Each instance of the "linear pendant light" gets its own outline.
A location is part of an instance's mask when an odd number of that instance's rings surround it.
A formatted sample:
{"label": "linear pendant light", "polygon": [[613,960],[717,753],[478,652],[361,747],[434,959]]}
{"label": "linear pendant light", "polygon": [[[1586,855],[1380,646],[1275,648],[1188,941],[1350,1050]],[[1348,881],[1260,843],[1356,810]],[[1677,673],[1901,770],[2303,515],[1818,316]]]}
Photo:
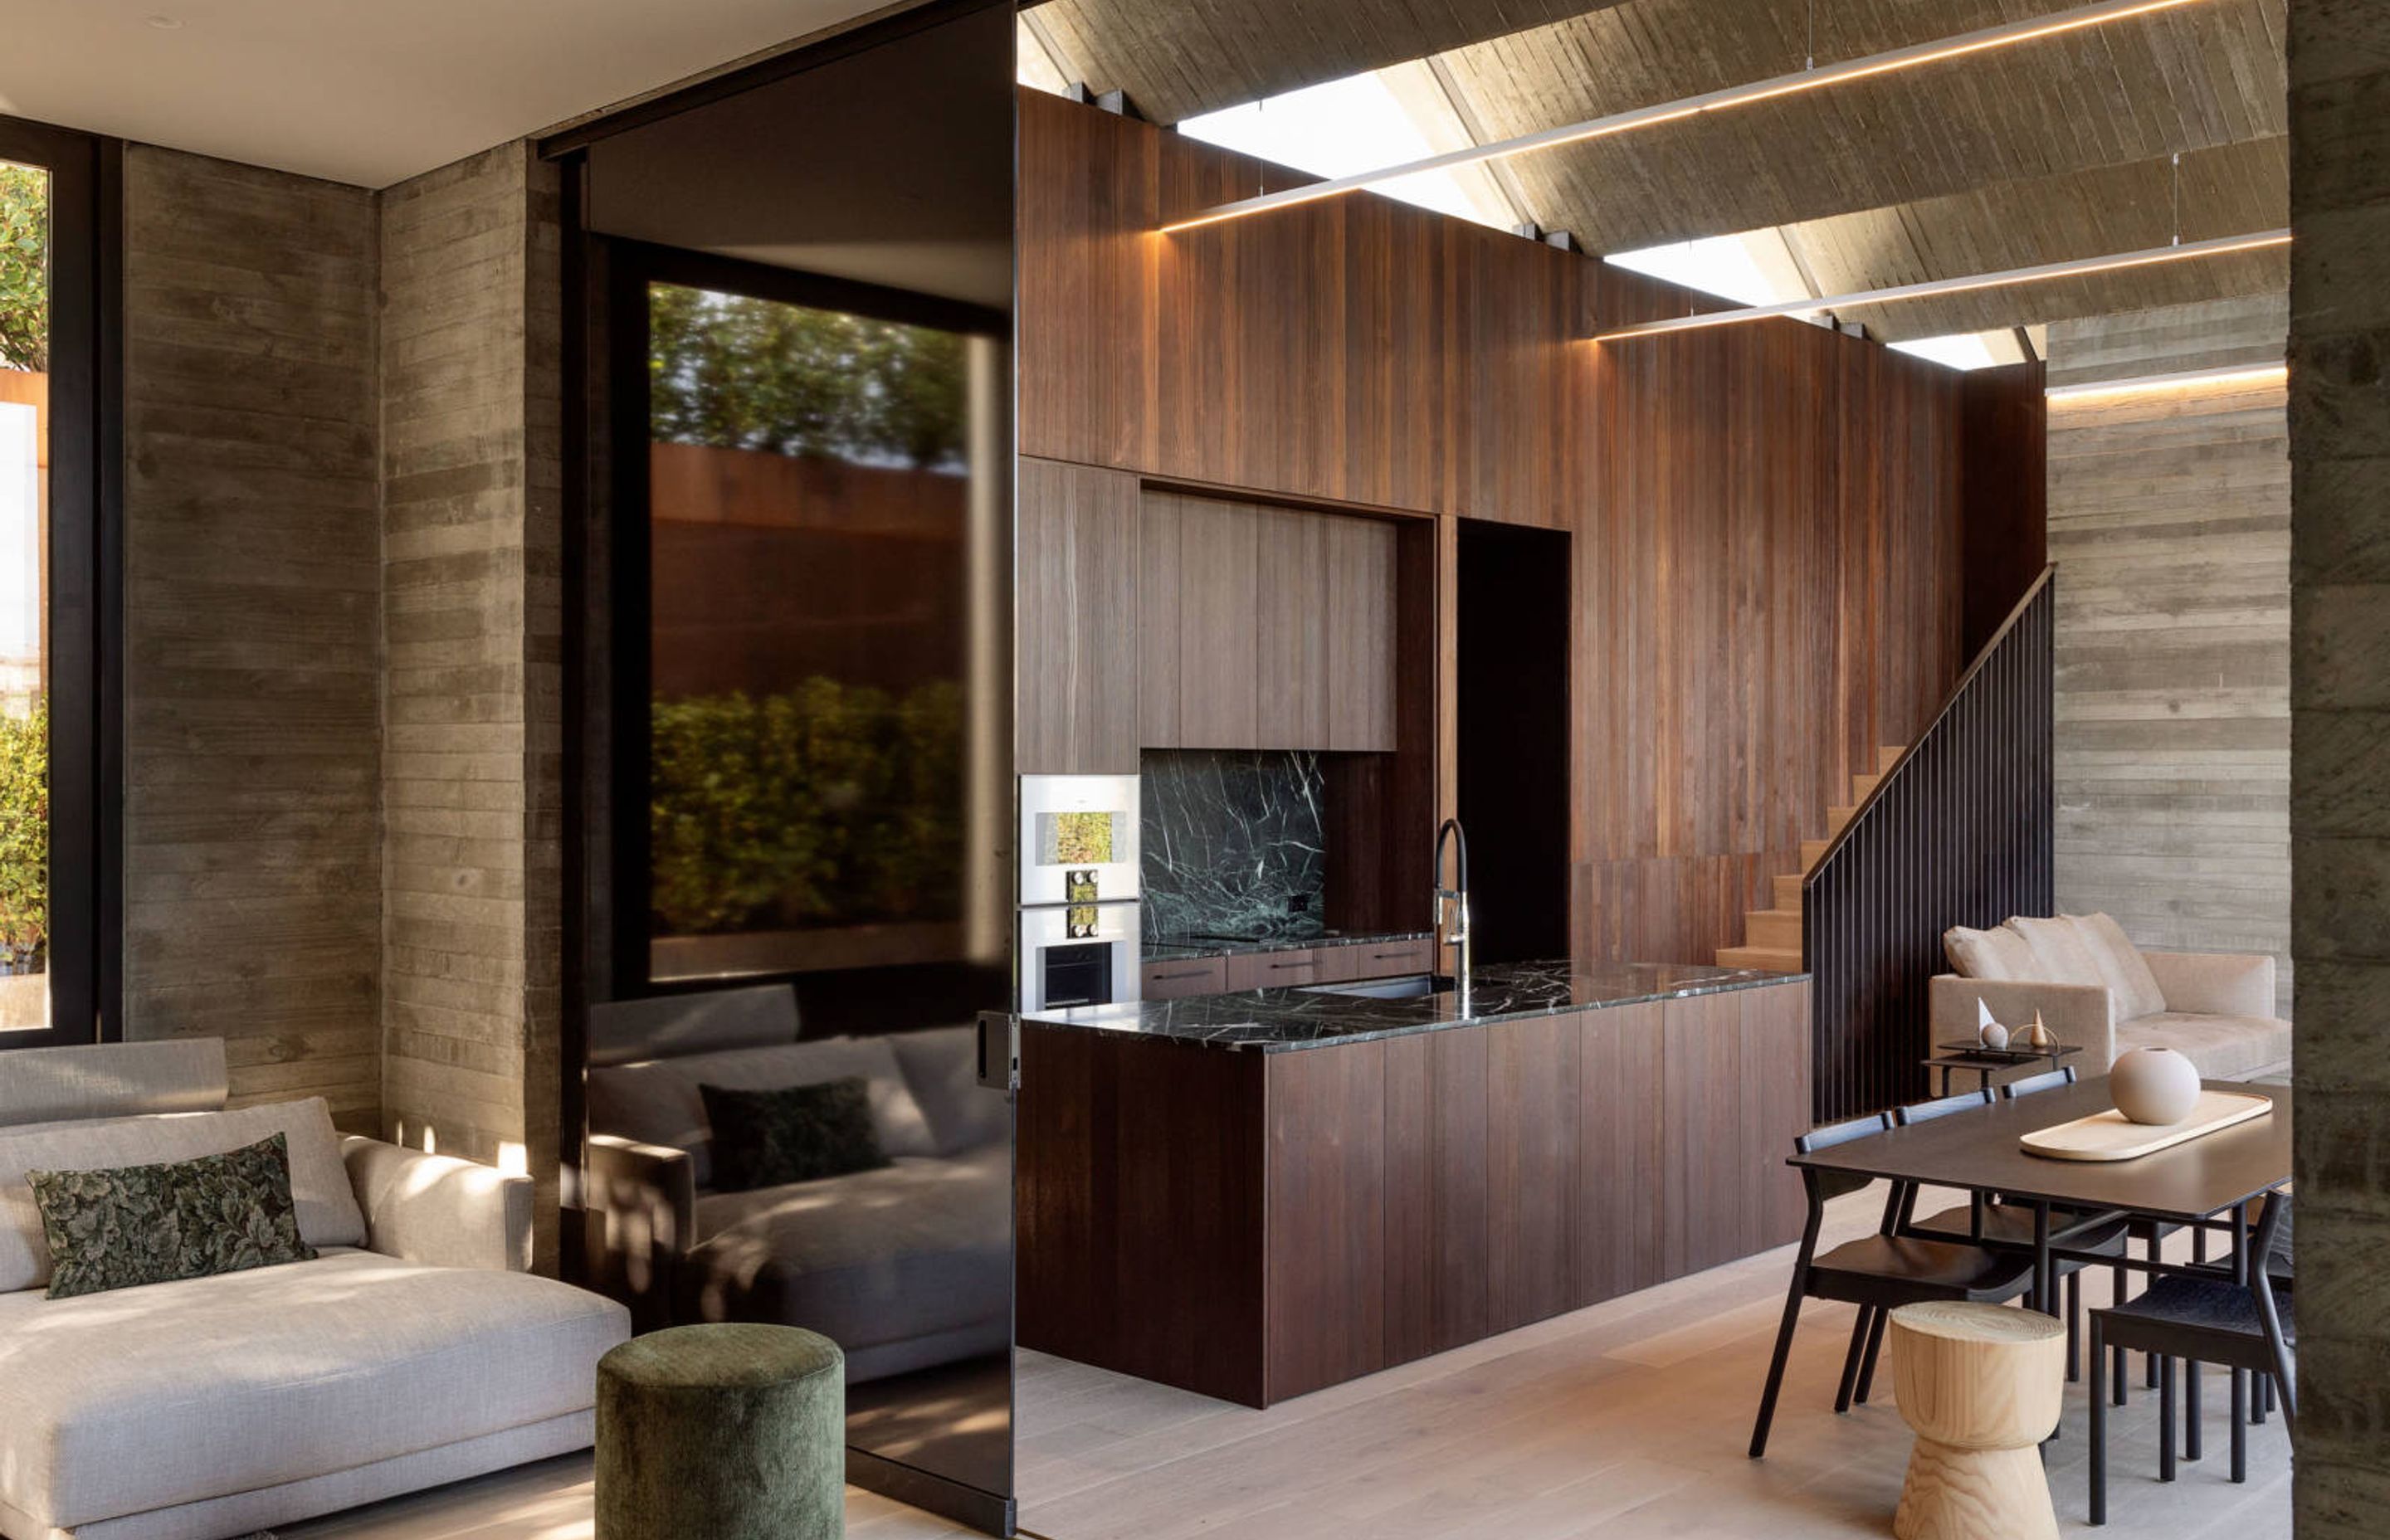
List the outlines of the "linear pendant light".
{"label": "linear pendant light", "polygon": [[2288,245],[2292,237],[2289,229],[2152,248],[2143,250],[1766,305],[1703,313],[1637,325],[1596,336],[1596,342],[1611,342],[1780,317],[1808,317],[1834,311],[2163,264]]}
{"label": "linear pendant light", "polygon": [[1484,162],[1563,145],[1613,135],[1774,98],[1804,93],[2195,4],[2201,0],[2105,0],[2038,19],[2018,21],[1635,109],[1480,146],[1468,147],[1417,160],[1221,204],[1161,227],[1166,232],[1181,231],[1281,208],[1317,201],[1411,175]]}

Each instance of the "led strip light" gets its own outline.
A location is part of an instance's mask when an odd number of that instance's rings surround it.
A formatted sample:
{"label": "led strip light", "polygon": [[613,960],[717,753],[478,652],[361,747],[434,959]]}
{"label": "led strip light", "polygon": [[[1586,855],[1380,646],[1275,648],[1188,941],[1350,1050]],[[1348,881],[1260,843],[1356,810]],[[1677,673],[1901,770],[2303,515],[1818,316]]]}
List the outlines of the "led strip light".
{"label": "led strip light", "polygon": [[1598,335],[1594,341],[1612,342],[1778,317],[1807,318],[1840,310],[2113,272],[2283,246],[2292,240],[2289,229],[2178,244],[2120,254],[1759,306],[1709,312],[1641,324]]}
{"label": "led strip light", "polygon": [[2201,0],[2106,0],[2037,19],[2014,22],[1645,108],[1638,109],[1497,142],[1454,150],[1413,161],[1221,204],[1161,227],[1166,232],[1182,231],[1291,206],[1317,201],[1410,175],[1469,165],[1598,138],[2001,48],[2195,4]]}
{"label": "led strip light", "polygon": [[2238,366],[2048,387],[2045,393],[2049,401],[2061,402],[2078,398],[2146,392],[2205,385],[2254,385],[2285,382],[2288,372],[2286,365]]}

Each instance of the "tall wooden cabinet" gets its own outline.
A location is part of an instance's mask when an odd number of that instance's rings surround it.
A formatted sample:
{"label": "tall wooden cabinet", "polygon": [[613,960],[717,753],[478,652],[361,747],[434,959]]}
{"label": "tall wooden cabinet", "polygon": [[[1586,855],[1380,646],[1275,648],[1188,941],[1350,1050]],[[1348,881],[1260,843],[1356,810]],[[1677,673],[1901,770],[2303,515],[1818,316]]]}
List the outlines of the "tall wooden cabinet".
{"label": "tall wooden cabinet", "polygon": [[1139,619],[1141,501],[1137,478],[1127,473],[1025,457],[1019,460],[1016,613],[1018,669],[1016,742],[1022,773],[1137,773],[1140,746]]}

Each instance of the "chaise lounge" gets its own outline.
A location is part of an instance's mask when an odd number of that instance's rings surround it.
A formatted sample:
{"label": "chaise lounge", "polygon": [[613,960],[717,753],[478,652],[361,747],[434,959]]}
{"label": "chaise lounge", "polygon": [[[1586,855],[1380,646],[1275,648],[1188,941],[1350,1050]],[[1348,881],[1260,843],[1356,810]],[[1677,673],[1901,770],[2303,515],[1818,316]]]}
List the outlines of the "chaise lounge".
{"label": "chaise lounge", "polygon": [[[592,1443],[596,1360],[629,1335],[627,1312],[598,1295],[530,1274],[531,1182],[486,1167],[336,1133],[321,1098],[227,1110],[226,1062],[221,1039],[13,1051],[0,1084],[0,1529],[7,1540],[216,1540],[585,1447]],[[286,1136],[299,1232],[316,1260],[48,1299],[49,1259],[26,1171],[114,1169],[219,1152],[276,1133]]]}

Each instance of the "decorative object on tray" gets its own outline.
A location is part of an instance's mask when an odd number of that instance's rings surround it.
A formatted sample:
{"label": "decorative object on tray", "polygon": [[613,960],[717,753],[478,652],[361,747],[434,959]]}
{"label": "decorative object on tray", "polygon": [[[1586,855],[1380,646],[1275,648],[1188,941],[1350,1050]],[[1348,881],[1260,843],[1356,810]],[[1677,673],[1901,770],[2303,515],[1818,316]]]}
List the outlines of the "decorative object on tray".
{"label": "decorative object on tray", "polygon": [[2190,1115],[2174,1124],[2158,1126],[2137,1123],[2116,1110],[2101,1112],[2022,1136],[2019,1146],[2028,1153],[2054,1159],[2083,1161],[2132,1161],[2271,1113],[2273,1103],[2268,1096],[2203,1088]]}
{"label": "decorative object on tray", "polygon": [[2110,1070],[2110,1092],[2116,1110],[2135,1123],[2157,1126],[2175,1125],[2191,1113],[2201,1097],[2201,1080],[2197,1069],[2186,1056],[2171,1048],[2152,1046],[2130,1049],[2117,1057]]}
{"label": "decorative object on tray", "polygon": [[1998,1052],[2009,1048],[2010,1035],[2007,1030],[1995,1020],[1987,1005],[1979,996],[1978,1039],[1982,1046]]}
{"label": "decorative object on tray", "polygon": [[2012,1034],[2011,1044],[2038,1052],[2046,1052],[2057,1046],[2057,1038],[2045,1023],[2040,1010],[2037,1007],[2032,1022],[2018,1034]]}

